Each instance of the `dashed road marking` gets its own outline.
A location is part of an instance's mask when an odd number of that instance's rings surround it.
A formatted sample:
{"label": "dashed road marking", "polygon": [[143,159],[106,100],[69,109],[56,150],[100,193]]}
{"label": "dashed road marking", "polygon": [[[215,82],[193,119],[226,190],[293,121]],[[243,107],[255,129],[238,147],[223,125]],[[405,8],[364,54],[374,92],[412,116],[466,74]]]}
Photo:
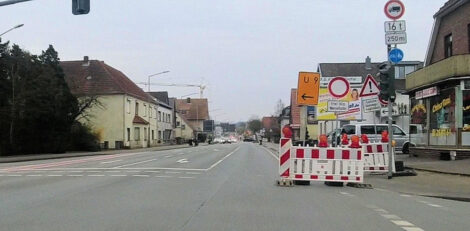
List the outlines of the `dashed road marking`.
{"label": "dashed road marking", "polygon": [[142,172],[138,170],[130,170],[125,172],[133,173]]}
{"label": "dashed road marking", "polygon": [[161,175],[158,175],[154,177],[163,178],[170,178],[174,176]]}
{"label": "dashed road marking", "polygon": [[409,231],[424,231],[424,230],[418,227],[402,227],[404,230]]}
{"label": "dashed road marking", "polygon": [[380,215],[387,219],[392,219],[397,220],[402,219],[396,215],[392,214],[382,214]]}
{"label": "dashed road marking", "polygon": [[159,173],[161,171],[146,171],[144,172],[153,173]]}
{"label": "dashed road marking", "polygon": [[6,176],[15,177],[19,177],[23,175],[15,174],[8,174],[10,175],[6,175]]}
{"label": "dashed road marking", "polygon": [[375,208],[374,210],[377,212],[383,213],[387,213],[389,212],[385,210],[380,208]]}
{"label": "dashed road marking", "polygon": [[89,173],[99,173],[103,171],[99,171],[93,170],[95,171],[86,171]]}
{"label": "dashed road marking", "polygon": [[411,195],[405,194],[400,194],[400,196],[405,197],[413,197]]}
{"label": "dashed road marking", "polygon": [[46,175],[49,177],[60,177],[64,175],[55,174],[52,174],[50,175]]}
{"label": "dashed road marking", "polygon": [[120,171],[106,171],[106,173],[118,173],[122,171]]}
{"label": "dashed road marking", "polygon": [[139,177],[149,177],[149,175],[134,175],[132,176]]}
{"label": "dashed road marking", "polygon": [[128,175],[122,174],[116,174],[112,175],[109,176],[113,177],[125,177]]}
{"label": "dashed road marking", "polygon": [[77,174],[71,174],[66,176],[75,177],[81,177],[85,175]]}
{"label": "dashed road marking", "polygon": [[340,194],[352,197],[355,196],[347,192],[340,192]]}
{"label": "dashed road marking", "polygon": [[371,209],[372,209],[377,212],[383,217],[387,219],[391,222],[403,229],[407,231],[424,231],[424,230],[418,227],[417,227],[413,224],[412,223],[402,219],[396,215],[392,214],[390,214],[384,209],[378,208],[377,206],[373,205],[367,205],[365,206]]}
{"label": "dashed road marking", "polygon": [[178,174],[182,172],[171,171],[167,171],[164,173],[171,174]]}
{"label": "dashed road marking", "polygon": [[405,220],[389,220],[398,226],[412,227],[415,226],[411,223]]}
{"label": "dashed road marking", "polygon": [[186,179],[193,179],[196,177],[189,177],[181,176],[177,178]]}
{"label": "dashed road marking", "polygon": [[32,177],[40,177],[43,175],[39,174],[29,174],[31,175],[27,175],[25,176]]}
{"label": "dashed road marking", "polygon": [[197,175],[201,174],[202,173],[194,172],[185,172],[186,174]]}
{"label": "dashed road marking", "polygon": [[106,175],[96,174],[91,174],[86,176],[95,177],[102,177]]}

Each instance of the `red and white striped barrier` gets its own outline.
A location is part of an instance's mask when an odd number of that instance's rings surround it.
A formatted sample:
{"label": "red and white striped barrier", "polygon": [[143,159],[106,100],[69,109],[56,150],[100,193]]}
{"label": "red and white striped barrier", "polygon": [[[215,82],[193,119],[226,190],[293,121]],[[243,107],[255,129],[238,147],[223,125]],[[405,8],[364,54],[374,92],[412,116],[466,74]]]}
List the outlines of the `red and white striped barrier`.
{"label": "red and white striped barrier", "polygon": [[[369,172],[388,172],[389,167],[388,164],[389,163],[388,156],[391,154],[388,149],[388,143],[372,143],[368,144],[362,144],[362,151],[364,154],[364,171]],[[395,172],[394,163],[392,166],[393,173]],[[394,161],[394,155],[392,155],[392,164]]]}
{"label": "red and white striped barrier", "polygon": [[331,147],[327,148],[311,147],[292,147],[291,140],[282,138],[280,144],[280,167],[279,171],[281,178],[292,180],[317,181],[344,182],[363,183],[364,167],[364,162],[361,149],[343,148],[335,148]]}

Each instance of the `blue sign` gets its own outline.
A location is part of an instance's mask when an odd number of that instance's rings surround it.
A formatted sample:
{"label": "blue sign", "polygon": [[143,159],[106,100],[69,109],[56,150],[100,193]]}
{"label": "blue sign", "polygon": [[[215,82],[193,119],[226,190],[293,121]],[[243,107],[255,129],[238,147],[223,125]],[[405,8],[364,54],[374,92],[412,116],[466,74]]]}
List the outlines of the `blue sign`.
{"label": "blue sign", "polygon": [[403,51],[397,48],[393,49],[389,52],[389,60],[394,63],[398,63],[403,60],[404,55]]}

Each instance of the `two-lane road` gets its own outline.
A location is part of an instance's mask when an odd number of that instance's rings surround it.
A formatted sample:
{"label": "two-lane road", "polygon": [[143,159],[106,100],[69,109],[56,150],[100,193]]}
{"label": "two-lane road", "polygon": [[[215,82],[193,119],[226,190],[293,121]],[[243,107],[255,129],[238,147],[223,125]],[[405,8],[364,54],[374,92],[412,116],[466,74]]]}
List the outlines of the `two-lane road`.
{"label": "two-lane road", "polygon": [[241,143],[237,144],[214,145],[154,152],[140,152],[94,157],[70,158],[66,159],[0,164],[0,230],[287,230],[468,230],[470,211],[468,203],[400,194],[380,189],[360,189],[345,187],[328,187],[321,183],[314,183],[310,186],[278,187],[274,183],[277,178],[277,160],[265,149],[256,144]]}

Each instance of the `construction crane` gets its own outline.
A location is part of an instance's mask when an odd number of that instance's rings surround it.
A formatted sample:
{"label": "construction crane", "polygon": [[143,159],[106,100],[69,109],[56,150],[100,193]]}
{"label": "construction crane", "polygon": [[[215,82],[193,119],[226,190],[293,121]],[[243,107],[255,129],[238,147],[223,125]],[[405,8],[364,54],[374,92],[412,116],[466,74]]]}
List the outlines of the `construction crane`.
{"label": "construction crane", "polygon": [[[149,85],[162,86],[179,87],[198,87],[200,92],[200,98],[204,97],[203,96],[203,93],[206,87],[206,85],[200,84],[182,84],[164,83],[152,83]],[[143,82],[139,82],[138,84],[146,85],[147,87],[148,83]]]}

